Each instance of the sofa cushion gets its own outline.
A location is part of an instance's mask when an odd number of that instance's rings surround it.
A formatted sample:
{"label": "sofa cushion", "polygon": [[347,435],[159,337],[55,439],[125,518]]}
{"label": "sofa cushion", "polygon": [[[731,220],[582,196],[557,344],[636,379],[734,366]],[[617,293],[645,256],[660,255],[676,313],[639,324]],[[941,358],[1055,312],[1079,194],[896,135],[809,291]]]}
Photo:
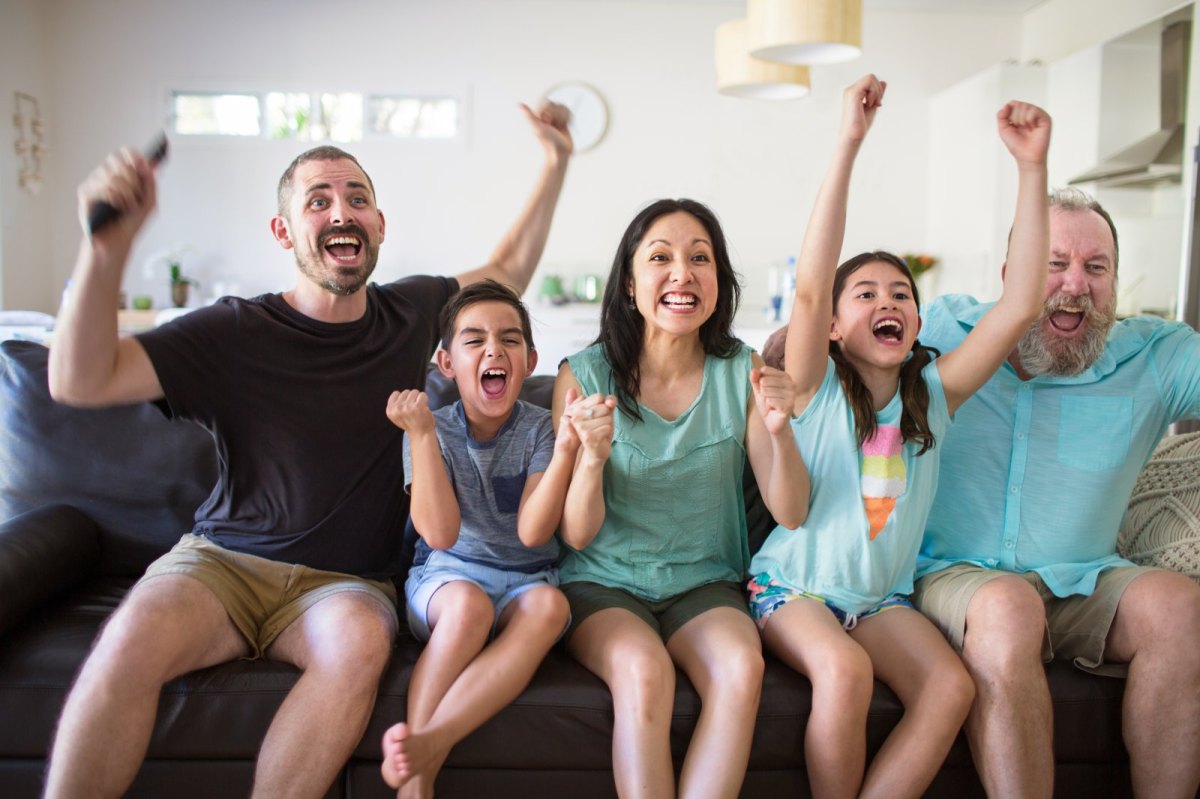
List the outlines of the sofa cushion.
{"label": "sofa cushion", "polygon": [[216,482],[216,450],[208,433],[190,422],[169,422],[156,406],[148,403],[101,409],[79,409],[56,403],[48,393],[46,347],[32,342],[6,341],[0,343],[0,519],[7,519],[42,506],[61,504],[75,507],[93,520],[100,529],[101,552],[97,568],[102,574],[139,574],[153,558],[170,548],[192,526],[195,509],[206,499]]}
{"label": "sofa cushion", "polygon": [[1164,438],[1137,479],[1120,531],[1118,548],[1121,555],[1140,565],[1153,566],[1181,572],[1200,583],[1200,431]]}

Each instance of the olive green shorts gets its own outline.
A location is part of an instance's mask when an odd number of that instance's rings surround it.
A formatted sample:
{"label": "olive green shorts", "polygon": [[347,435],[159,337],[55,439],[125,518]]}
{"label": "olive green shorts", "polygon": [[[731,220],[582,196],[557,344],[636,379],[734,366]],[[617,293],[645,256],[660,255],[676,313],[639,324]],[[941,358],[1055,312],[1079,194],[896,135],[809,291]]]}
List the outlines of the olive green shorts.
{"label": "olive green shorts", "polygon": [[1047,634],[1043,637],[1042,656],[1045,663],[1056,657],[1069,657],[1080,670],[1105,676],[1124,677],[1128,667],[1127,663],[1105,662],[1104,651],[1107,638],[1123,593],[1133,580],[1150,569],[1143,567],[1115,567],[1101,571],[1092,595],[1055,596],[1035,572],[1016,572],[980,567],[970,563],[960,563],[929,575],[917,582],[912,598],[916,607],[940,628],[955,649],[961,653],[965,636],[967,608],[975,592],[990,580],[1007,576],[1020,578],[1034,587],[1045,604]]}
{"label": "olive green shorts", "polygon": [[139,584],[163,575],[182,574],[198,580],[217,596],[234,624],[252,649],[250,659],[259,658],[276,638],[293,622],[315,604],[332,595],[343,592],[359,592],[375,598],[391,618],[393,635],[398,628],[395,588],[390,581],[375,581],[347,574],[320,570],[228,550],[199,535],[188,533],[167,553],[151,564]]}
{"label": "olive green shorts", "polygon": [[665,644],[685,623],[710,610],[720,607],[734,608],[749,616],[745,595],[739,583],[722,581],[705,584],[667,599],[655,601],[645,599],[622,589],[584,581],[562,584],[560,588],[568,599],[571,613],[571,623],[563,639],[568,641],[581,622],[598,611],[614,608],[622,608],[637,616],[658,633]]}

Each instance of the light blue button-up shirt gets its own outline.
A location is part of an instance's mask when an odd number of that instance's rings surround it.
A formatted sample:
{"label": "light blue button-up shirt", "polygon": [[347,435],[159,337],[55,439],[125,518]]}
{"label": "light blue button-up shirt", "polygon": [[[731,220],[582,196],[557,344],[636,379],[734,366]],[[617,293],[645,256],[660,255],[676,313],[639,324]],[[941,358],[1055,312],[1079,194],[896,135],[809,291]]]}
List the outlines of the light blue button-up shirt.
{"label": "light blue button-up shirt", "polygon": [[[1117,533],[1136,479],[1171,422],[1200,415],[1200,335],[1185,325],[1142,316],[1115,324],[1100,359],[1082,373],[1071,377],[1040,376],[1023,382],[1008,363],[956,412],[953,425],[938,446],[942,449],[941,476],[918,562],[918,578],[962,561],[1018,572],[1036,571],[1055,595],[1090,594],[1102,569],[1130,564],[1116,555]],[[991,306],[962,295],[936,299],[924,312],[921,342],[947,353],[959,344]]]}

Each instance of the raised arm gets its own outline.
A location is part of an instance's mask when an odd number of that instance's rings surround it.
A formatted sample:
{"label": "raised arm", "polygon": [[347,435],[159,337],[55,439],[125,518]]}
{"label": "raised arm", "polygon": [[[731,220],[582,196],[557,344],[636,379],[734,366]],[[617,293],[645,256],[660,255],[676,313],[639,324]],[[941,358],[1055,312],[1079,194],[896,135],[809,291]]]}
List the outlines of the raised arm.
{"label": "raised arm", "polygon": [[404,430],[408,438],[411,457],[410,494],[411,498],[410,513],[414,527],[429,546],[435,549],[448,549],[456,543],[461,527],[461,512],[443,460],[436,432],[436,424],[425,392],[416,390],[393,391],[386,405],[386,415],[398,427]]}
{"label": "raised arm", "polygon": [[938,367],[951,414],[994,374],[1038,316],[1044,303],[1049,253],[1049,220],[1046,160],[1051,130],[1051,118],[1039,107],[1023,102],[1009,102],[997,113],[999,136],[1017,163],[1018,179],[1017,203],[1004,272],[1002,297],[980,321],[959,347],[939,359]]}
{"label": "raised arm", "polygon": [[526,105],[520,106],[545,151],[546,159],[533,192],[517,219],[501,240],[485,265],[456,276],[460,288],[488,277],[511,287],[521,294],[526,290],[545,247],[552,219],[563,184],[573,145],[568,129],[569,111],[562,105],[546,101],[535,114]]}
{"label": "raised arm", "polygon": [[[580,443],[569,418],[562,416],[556,426],[557,431],[551,462],[544,472],[528,475],[518,513],[518,537],[526,546],[533,547],[544,545],[551,540],[561,521],[566,496]],[[569,407],[576,399],[574,390],[568,390],[565,401]]]}
{"label": "raised arm", "polygon": [[571,425],[580,441],[564,506],[560,530],[563,541],[578,551],[589,545],[594,538],[605,518],[605,506],[603,492],[603,471],[611,450],[615,397],[597,394],[569,401],[581,394],[581,389],[569,365],[565,362],[560,368],[554,389],[553,412],[556,427],[560,429],[564,420]]}
{"label": "raised arm", "polygon": [[[153,166],[141,155],[127,148],[110,156],[77,189],[79,212],[84,231],[69,289],[58,314],[49,359],[49,384],[51,395],[60,402],[78,406],[102,406],[157,399],[164,395],[156,373],[142,345],[131,337],[119,337],[117,327],[118,300],[123,272],[133,242],[156,203],[156,184]],[[90,207],[103,199],[121,212],[121,216],[94,235],[89,233],[87,219]]]}
{"label": "raised arm", "polygon": [[777,522],[791,529],[799,527],[806,520],[810,497],[810,481],[807,469],[801,458],[789,421],[795,402],[795,386],[786,372],[764,365],[761,358],[754,356],[754,367],[751,372],[752,398],[747,417],[746,446],[751,466],[765,504]]}
{"label": "raised arm", "polygon": [[850,180],[854,160],[882,102],[886,84],[872,75],[866,75],[844,90],[842,120],[834,152],[812,210],[797,263],[795,297],[789,322],[785,348],[785,369],[795,384],[797,394],[795,412],[801,413],[820,386],[825,374],[828,354],[830,325],[833,314],[832,286],[843,242]]}

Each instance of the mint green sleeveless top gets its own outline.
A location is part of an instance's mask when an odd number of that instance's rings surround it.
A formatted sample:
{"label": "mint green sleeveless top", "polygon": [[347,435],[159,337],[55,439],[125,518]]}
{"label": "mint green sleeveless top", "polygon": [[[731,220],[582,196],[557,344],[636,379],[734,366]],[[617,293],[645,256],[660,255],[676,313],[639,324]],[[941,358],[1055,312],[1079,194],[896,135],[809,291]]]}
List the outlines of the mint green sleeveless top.
{"label": "mint green sleeveless top", "polygon": [[[594,540],[581,551],[565,546],[559,572],[562,582],[589,581],[626,590],[650,601],[662,601],[712,581],[743,581],[749,562],[742,476],[745,459],[744,443],[750,387],[751,351],[744,345],[729,359],[707,355],[701,389],[692,405],[676,419],[668,422],[641,404],[641,422],[616,409],[611,455],[603,471],[605,518]],[[595,345],[567,359],[584,394],[617,392],[611,369],[600,345]]]}

